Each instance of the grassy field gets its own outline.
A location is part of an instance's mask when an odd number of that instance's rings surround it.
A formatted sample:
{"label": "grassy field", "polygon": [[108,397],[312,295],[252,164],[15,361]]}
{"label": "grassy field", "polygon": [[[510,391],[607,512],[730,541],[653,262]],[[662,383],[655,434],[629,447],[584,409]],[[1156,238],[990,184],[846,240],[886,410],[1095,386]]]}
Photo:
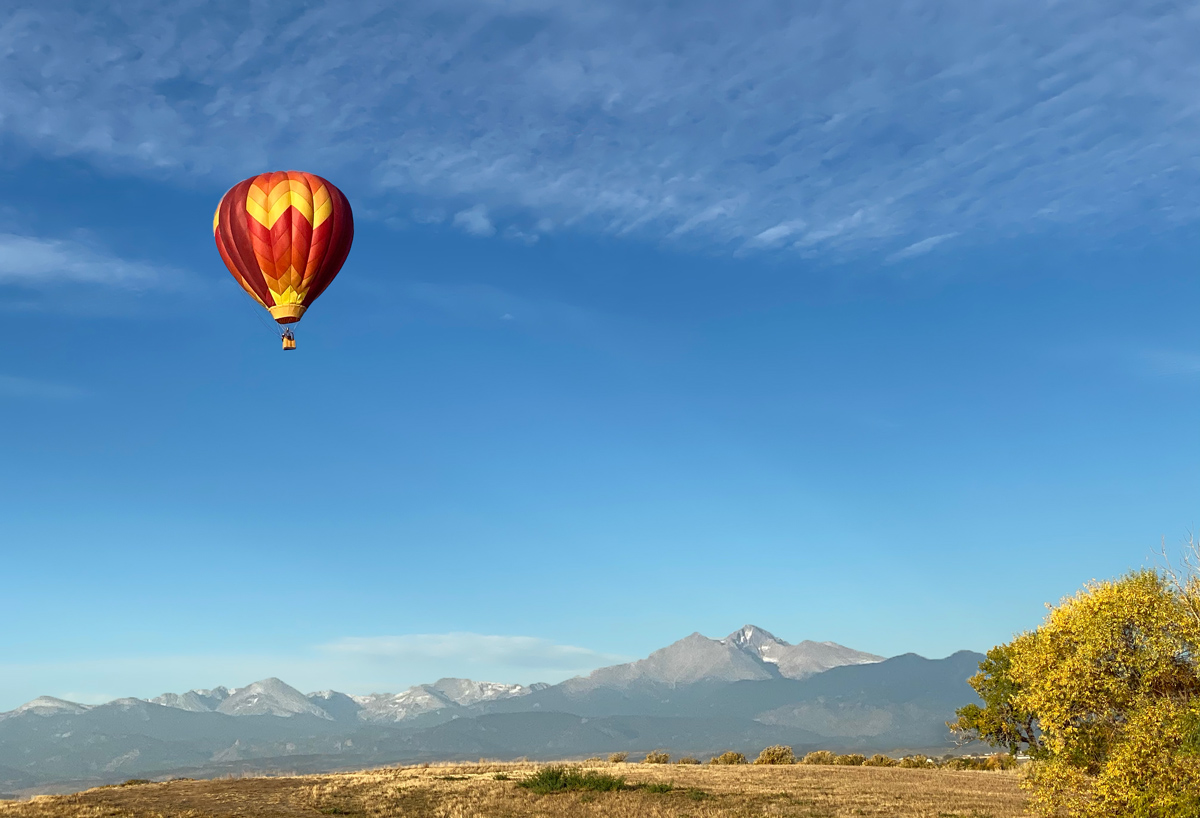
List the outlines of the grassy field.
{"label": "grassy field", "polygon": [[40,796],[30,801],[0,802],[0,818],[305,818],[336,816],[427,818],[707,818],[711,816],[769,816],[779,818],[903,817],[908,818],[1014,818],[1023,814],[1024,802],[1017,773],[830,766],[707,766],[626,764],[600,764],[586,769],[624,778],[625,786],[614,791],[573,791],[539,794],[519,785],[539,769],[539,764],[485,764],[399,768],[343,774],[137,784],[100,788],[69,796]]}

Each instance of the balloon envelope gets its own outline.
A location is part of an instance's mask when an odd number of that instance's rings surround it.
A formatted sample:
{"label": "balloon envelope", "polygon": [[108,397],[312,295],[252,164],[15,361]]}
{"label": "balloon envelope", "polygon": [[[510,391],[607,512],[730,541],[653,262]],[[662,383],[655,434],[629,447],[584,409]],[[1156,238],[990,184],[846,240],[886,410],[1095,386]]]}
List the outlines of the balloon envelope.
{"label": "balloon envelope", "polygon": [[348,201],[341,191],[322,177],[298,171],[265,173],[243,181],[225,193],[214,216],[213,228],[217,247],[228,269],[243,288],[273,315],[281,325],[296,322],[336,276],[345,261],[353,239],[353,215]]}

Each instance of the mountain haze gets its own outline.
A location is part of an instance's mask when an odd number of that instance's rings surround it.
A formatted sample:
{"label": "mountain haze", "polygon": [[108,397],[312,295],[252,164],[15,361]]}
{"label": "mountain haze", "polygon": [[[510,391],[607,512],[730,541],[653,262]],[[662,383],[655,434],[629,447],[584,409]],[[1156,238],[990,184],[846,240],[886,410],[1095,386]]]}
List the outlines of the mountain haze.
{"label": "mountain haze", "polygon": [[43,696],[0,716],[0,792],[32,792],[51,787],[71,789],[135,777],[201,776],[280,769],[314,771],[395,763],[487,757],[565,758],[622,750],[636,753],[661,748],[701,756],[732,748],[752,754],[768,744],[785,743],[796,748],[894,752],[900,749],[944,751],[952,746],[944,724],[957,708],[976,699],[966,679],[976,671],[981,655],[964,652],[936,661],[909,654],[887,659],[828,642],[804,641],[793,645],[749,624],[720,640],[694,633],[640,660],[605,668],[556,684],[519,685],[446,678],[396,693],[350,694],[328,690],[304,694],[275,677],[237,688],[220,687],[163,694],[151,700],[127,698],[92,707]]}

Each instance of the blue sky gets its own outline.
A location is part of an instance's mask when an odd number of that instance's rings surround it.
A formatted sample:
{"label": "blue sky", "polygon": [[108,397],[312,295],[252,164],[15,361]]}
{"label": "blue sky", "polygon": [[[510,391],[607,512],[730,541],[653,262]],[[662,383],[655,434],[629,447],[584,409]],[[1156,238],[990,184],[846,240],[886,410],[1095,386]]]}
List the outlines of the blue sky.
{"label": "blue sky", "polygon": [[[982,650],[1041,620],[1044,603],[1150,560],[1158,543],[1177,544],[1197,519],[1200,256],[1196,9],[1185,4],[998,2],[660,4],[572,2],[212,3],[7,3],[0,17],[0,610],[0,711],[42,693],[89,701],[280,677],[306,690],[391,691],[446,675],[523,682],[555,680],[656,649],[695,630],[719,637],[750,621],[790,641],[827,639],[884,655]],[[211,240],[211,214],[222,192],[246,175],[289,167],[324,174],[355,204],[358,236],[343,273],[298,328],[299,351],[286,357],[222,265]]]}

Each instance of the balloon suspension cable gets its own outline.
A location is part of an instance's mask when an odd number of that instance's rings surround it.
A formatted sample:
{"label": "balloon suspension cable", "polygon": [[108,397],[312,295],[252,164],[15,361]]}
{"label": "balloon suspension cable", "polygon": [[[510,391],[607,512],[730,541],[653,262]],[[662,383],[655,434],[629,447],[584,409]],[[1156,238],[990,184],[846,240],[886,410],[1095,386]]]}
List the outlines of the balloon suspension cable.
{"label": "balloon suspension cable", "polygon": [[[244,302],[254,315],[256,320],[260,325],[264,326],[271,335],[275,337],[281,337],[279,326],[272,321],[269,322],[265,320],[263,315],[255,305],[249,302]],[[240,292],[242,289],[234,280],[234,284]]]}

